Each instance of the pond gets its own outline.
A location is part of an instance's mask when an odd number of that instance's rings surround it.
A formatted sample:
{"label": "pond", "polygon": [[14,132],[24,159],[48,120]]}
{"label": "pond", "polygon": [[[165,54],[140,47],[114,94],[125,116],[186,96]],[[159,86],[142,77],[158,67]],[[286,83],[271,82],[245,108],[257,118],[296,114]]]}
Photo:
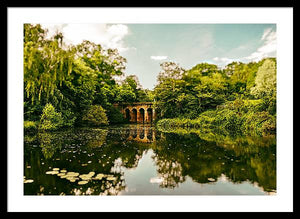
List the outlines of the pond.
{"label": "pond", "polygon": [[222,136],[217,134],[188,131],[181,131],[177,132],[158,130],[152,125],[119,125],[105,128],[78,128],[48,133],[28,134],[24,135],[24,195],[271,195],[276,194],[276,140],[275,136],[263,137]]}

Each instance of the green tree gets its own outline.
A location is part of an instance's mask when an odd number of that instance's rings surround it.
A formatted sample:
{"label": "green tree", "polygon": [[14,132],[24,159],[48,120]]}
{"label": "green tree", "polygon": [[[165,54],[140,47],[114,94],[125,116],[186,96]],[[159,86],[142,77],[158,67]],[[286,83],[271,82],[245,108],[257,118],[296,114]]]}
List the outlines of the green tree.
{"label": "green tree", "polygon": [[62,85],[62,83],[72,70],[72,64],[73,58],[72,51],[68,49],[66,50],[62,49],[63,43],[63,36],[60,32],[54,36],[49,40],[45,39],[47,31],[43,30],[40,25],[25,24],[24,27],[24,86],[27,98],[31,97],[32,102],[36,99],[41,100],[41,96],[45,94],[47,98],[54,95],[54,92],[57,87]]}
{"label": "green tree", "polygon": [[[123,96],[123,97],[119,97],[118,100],[120,102],[126,102],[126,100],[130,102],[144,102],[153,101],[153,96],[151,92],[151,91],[143,89],[141,85],[137,76],[135,75],[128,75],[122,82],[120,93],[121,96]],[[134,95],[132,94],[133,92],[134,94]]]}
{"label": "green tree", "polygon": [[55,108],[53,107],[51,103],[48,103],[44,108],[41,117],[39,127],[40,130],[55,130],[63,126],[63,121],[62,116],[60,112],[56,112]]}
{"label": "green tree", "polygon": [[255,85],[256,86],[251,89],[251,93],[257,97],[261,97],[270,96],[274,95],[276,92],[276,62],[270,59],[266,59],[261,67],[259,67],[255,80]]}
{"label": "green tree", "polygon": [[116,108],[113,106],[111,106],[107,111],[107,115],[109,123],[112,124],[117,124],[124,123],[125,121],[123,114]]}
{"label": "green tree", "polygon": [[257,75],[255,79],[255,85],[251,90],[251,94],[253,94],[256,98],[260,98],[264,100],[266,111],[267,111],[272,115],[276,115],[276,94],[277,90],[276,88],[277,84],[276,75],[276,60],[274,59],[265,59],[263,63],[259,68],[257,72]]}
{"label": "green tree", "polygon": [[131,103],[136,101],[136,96],[132,87],[127,84],[123,84],[123,85],[119,87],[119,90],[116,98],[115,101],[120,103],[124,102],[122,103]]}
{"label": "green tree", "polygon": [[216,73],[210,76],[205,76],[201,77],[200,82],[200,84],[195,86],[194,90],[197,91],[197,95],[196,95],[199,99],[200,106],[202,110],[200,111],[203,111],[209,109],[215,109],[217,105],[218,105],[222,104],[225,100],[225,96],[227,91],[227,83],[225,78],[219,73]]}
{"label": "green tree", "polygon": [[99,105],[92,105],[87,111],[83,117],[82,119],[85,121],[87,121],[88,124],[97,126],[102,125],[106,125],[108,124],[108,120],[104,109]]}
{"label": "green tree", "polygon": [[180,115],[180,109],[178,105],[178,100],[177,102],[178,97],[182,92],[181,90],[183,82],[182,77],[185,71],[186,70],[182,68],[177,64],[173,62],[165,62],[161,64],[162,70],[159,74],[157,78],[158,83],[155,88],[154,91],[155,107],[159,109],[160,114],[157,116],[164,118],[173,118]]}
{"label": "green tree", "polygon": [[72,126],[75,124],[80,125],[83,113],[92,105],[101,105],[104,109],[109,109],[115,101],[117,94],[119,90],[119,86],[114,78],[122,75],[125,68],[126,59],[119,55],[118,51],[110,49],[104,50],[100,45],[87,41],[75,46],[71,45],[67,47],[63,42],[63,33],[58,33],[53,36],[47,36],[47,29],[42,29],[40,25],[24,24],[24,119],[32,121],[37,121],[44,107],[47,103],[51,103],[62,115],[65,126]]}

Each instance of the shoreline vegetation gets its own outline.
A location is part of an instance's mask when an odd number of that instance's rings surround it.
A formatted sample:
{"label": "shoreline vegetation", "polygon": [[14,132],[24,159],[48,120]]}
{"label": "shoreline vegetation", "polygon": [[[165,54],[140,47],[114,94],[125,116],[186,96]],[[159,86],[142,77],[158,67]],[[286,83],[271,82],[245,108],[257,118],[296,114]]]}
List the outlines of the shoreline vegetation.
{"label": "shoreline vegetation", "polygon": [[157,126],[160,130],[181,129],[194,129],[214,131],[217,133],[221,133],[225,135],[248,135],[259,136],[276,135],[276,117],[272,115],[265,111],[262,111],[263,107],[263,102],[259,100],[249,100],[245,101],[241,99],[236,99],[238,100],[228,102],[224,105],[215,110],[209,110],[202,113],[195,119],[182,118],[162,119],[157,122]]}
{"label": "shoreline vegetation", "polygon": [[221,68],[216,65],[207,63],[200,63],[189,69],[184,69],[174,62],[164,62],[160,64],[161,70],[157,77],[157,84],[153,90],[143,89],[136,75],[125,76],[126,59],[119,55],[119,51],[112,49],[105,49],[93,42],[85,41],[77,45],[65,45],[63,33],[56,33],[52,38],[47,37],[47,31],[39,25],[24,24],[24,132],[31,132],[51,131],[76,127],[99,127],[126,123],[121,112],[112,106],[116,103],[153,102],[157,117],[155,124],[158,129],[168,132],[180,132],[184,129],[191,129],[195,132],[220,132],[225,135],[256,135],[261,136],[276,135],[276,58],[267,57],[257,62],[244,63],[240,62],[232,62]]}

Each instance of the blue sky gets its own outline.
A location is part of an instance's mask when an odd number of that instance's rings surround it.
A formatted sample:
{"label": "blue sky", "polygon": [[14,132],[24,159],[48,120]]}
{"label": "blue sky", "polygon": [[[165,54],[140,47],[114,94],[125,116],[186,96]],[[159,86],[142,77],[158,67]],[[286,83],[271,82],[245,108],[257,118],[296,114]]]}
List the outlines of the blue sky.
{"label": "blue sky", "polygon": [[[166,61],[173,61],[177,63],[182,67],[188,69],[202,62],[206,62],[216,64],[221,67],[233,61],[244,61],[242,62],[256,61],[266,56],[276,56],[276,25],[264,24],[128,24],[129,34],[124,38],[124,42],[129,49],[121,53],[128,60],[126,73],[137,75],[143,87],[152,89],[156,82],[156,77],[161,69],[159,63]],[[263,34],[267,34],[264,38]]]}
{"label": "blue sky", "polygon": [[127,67],[125,73],[127,75],[133,74],[138,76],[140,83],[144,88],[153,89],[156,83],[156,78],[160,70],[160,63],[167,61],[173,61],[179,64],[182,68],[188,69],[200,63],[205,62],[216,64],[221,67],[233,61],[240,61],[244,62],[257,61],[265,57],[276,57],[276,24],[62,24],[60,25],[49,25],[43,26],[49,29],[50,33],[58,29],[64,33],[66,42],[74,44],[80,43],[85,39],[101,44],[105,48],[117,48],[122,56],[127,59]]}

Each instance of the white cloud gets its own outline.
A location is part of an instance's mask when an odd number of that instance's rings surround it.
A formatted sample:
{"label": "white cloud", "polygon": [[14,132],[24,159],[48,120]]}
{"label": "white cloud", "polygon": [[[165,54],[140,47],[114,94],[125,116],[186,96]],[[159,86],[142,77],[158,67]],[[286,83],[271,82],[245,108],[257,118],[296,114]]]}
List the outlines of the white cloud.
{"label": "white cloud", "polygon": [[151,56],[150,58],[154,60],[163,60],[167,59],[167,56]]}
{"label": "white cloud", "polygon": [[[264,58],[266,57],[273,56],[276,54],[277,43],[276,42],[276,31],[271,28],[266,28],[268,29],[265,29],[260,39],[262,44],[256,51],[252,53],[248,56],[237,59],[233,59],[225,57],[215,57],[211,60],[217,62],[215,63],[221,66],[225,66],[230,63],[234,61],[239,61],[243,60],[252,61],[259,61]],[[241,45],[236,49],[245,49],[246,47],[245,45]]]}
{"label": "white cloud", "polygon": [[272,28],[268,28],[266,29],[265,29],[263,34],[261,38],[261,40],[265,40],[265,39],[272,30]]}
{"label": "white cloud", "polygon": [[97,44],[101,44],[105,48],[118,49],[120,53],[129,49],[124,42],[124,37],[129,34],[129,30],[127,26],[122,24],[108,25],[110,24],[41,24],[43,28],[47,28],[49,31],[49,35],[52,36],[58,30],[62,32],[65,38],[65,43],[68,44],[75,44],[73,45],[79,44],[84,40],[88,40]]}
{"label": "white cloud", "polygon": [[218,57],[214,57],[212,60],[216,62],[217,62],[218,65],[223,66],[224,66],[236,60],[225,57],[220,58]]}
{"label": "white cloud", "polygon": [[266,28],[261,38],[261,40],[263,43],[264,44],[260,47],[254,52],[245,58],[245,59],[253,61],[258,61],[262,59],[263,58],[267,57],[276,53],[277,46],[277,42],[276,31],[275,31],[270,28],[267,29]]}
{"label": "white cloud", "polygon": [[154,177],[150,178],[150,183],[159,183],[159,184],[163,182],[165,180],[161,177]]}

